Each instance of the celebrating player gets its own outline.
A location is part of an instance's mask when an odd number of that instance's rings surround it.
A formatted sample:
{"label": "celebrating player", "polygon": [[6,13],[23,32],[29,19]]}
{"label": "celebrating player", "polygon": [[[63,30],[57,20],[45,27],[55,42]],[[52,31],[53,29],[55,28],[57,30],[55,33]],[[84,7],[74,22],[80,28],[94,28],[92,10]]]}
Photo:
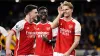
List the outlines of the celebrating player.
{"label": "celebrating player", "polygon": [[38,22],[36,28],[37,28],[36,31],[36,42],[35,55],[44,56],[53,56],[53,52],[52,45],[51,45],[49,40],[53,39],[52,38],[52,33],[51,22],[47,20],[48,15],[48,11],[46,7],[43,6],[39,8],[39,12],[40,22]]}
{"label": "celebrating player", "polygon": [[38,14],[37,10],[37,6],[33,5],[27,5],[25,8],[24,13],[25,11],[26,17],[24,19],[18,22],[17,23],[12,29],[8,35],[6,41],[6,56],[11,56],[11,51],[9,45],[10,47],[11,37],[14,33],[15,34],[17,38],[16,46],[14,52],[14,56],[18,56],[23,55],[23,56],[32,54],[32,52],[31,52],[33,49],[35,34],[35,27],[36,23],[35,25],[34,20],[36,20]]}
{"label": "celebrating player", "polygon": [[[79,22],[72,17],[73,7],[72,3],[70,2],[64,1],[63,4],[62,2],[60,7],[58,7],[58,15],[54,21],[53,22],[52,27],[54,28],[58,26],[58,36],[57,37],[55,46],[54,51],[54,56],[75,56],[75,50],[74,50],[79,43],[81,32],[81,27]],[[62,17],[63,16],[65,17]]]}

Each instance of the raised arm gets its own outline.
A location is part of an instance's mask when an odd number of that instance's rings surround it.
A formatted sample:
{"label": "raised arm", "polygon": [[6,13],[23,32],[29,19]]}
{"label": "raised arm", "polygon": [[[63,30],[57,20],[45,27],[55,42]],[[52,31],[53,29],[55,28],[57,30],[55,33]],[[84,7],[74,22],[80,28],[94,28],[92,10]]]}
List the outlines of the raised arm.
{"label": "raised arm", "polygon": [[60,5],[58,8],[58,15],[54,20],[51,26],[53,29],[57,27],[58,27],[59,23],[59,20],[62,16],[64,12],[61,7]]}

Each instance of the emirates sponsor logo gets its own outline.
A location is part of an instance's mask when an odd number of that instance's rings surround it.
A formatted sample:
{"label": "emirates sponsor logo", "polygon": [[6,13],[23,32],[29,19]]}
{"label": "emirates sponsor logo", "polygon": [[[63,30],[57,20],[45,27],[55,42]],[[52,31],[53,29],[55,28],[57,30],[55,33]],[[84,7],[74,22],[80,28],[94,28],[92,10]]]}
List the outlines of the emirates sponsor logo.
{"label": "emirates sponsor logo", "polygon": [[26,34],[28,38],[35,38],[35,32],[32,32],[26,31]]}
{"label": "emirates sponsor logo", "polygon": [[43,34],[44,35],[48,36],[49,34],[49,32],[36,32],[36,36],[37,34],[38,38],[42,38]]}
{"label": "emirates sponsor logo", "polygon": [[60,28],[60,33],[64,35],[69,36],[71,32],[71,30],[62,28]]}

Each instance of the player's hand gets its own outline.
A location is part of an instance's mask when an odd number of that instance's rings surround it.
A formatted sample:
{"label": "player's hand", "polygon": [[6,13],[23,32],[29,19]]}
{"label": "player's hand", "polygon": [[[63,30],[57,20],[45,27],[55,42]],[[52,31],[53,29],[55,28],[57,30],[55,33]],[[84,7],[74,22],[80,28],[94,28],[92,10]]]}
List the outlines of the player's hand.
{"label": "player's hand", "polygon": [[42,39],[47,42],[49,42],[48,37],[47,39],[47,35],[42,35]]}
{"label": "player's hand", "polygon": [[6,49],[6,56],[12,56],[13,54],[11,50],[10,49]]}
{"label": "player's hand", "polygon": [[71,55],[67,52],[62,56],[69,56]]}
{"label": "player's hand", "polygon": [[62,6],[59,6],[58,9],[58,13],[61,15],[65,14],[64,13],[64,9],[63,11]]}

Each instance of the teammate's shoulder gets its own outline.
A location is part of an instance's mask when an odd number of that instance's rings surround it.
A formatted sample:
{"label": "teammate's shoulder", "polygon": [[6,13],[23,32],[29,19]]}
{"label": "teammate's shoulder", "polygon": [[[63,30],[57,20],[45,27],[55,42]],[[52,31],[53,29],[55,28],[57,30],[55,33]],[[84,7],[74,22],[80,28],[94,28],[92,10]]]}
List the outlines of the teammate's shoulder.
{"label": "teammate's shoulder", "polygon": [[4,27],[0,26],[0,30],[5,29]]}
{"label": "teammate's shoulder", "polygon": [[1,25],[0,28],[3,28]]}

